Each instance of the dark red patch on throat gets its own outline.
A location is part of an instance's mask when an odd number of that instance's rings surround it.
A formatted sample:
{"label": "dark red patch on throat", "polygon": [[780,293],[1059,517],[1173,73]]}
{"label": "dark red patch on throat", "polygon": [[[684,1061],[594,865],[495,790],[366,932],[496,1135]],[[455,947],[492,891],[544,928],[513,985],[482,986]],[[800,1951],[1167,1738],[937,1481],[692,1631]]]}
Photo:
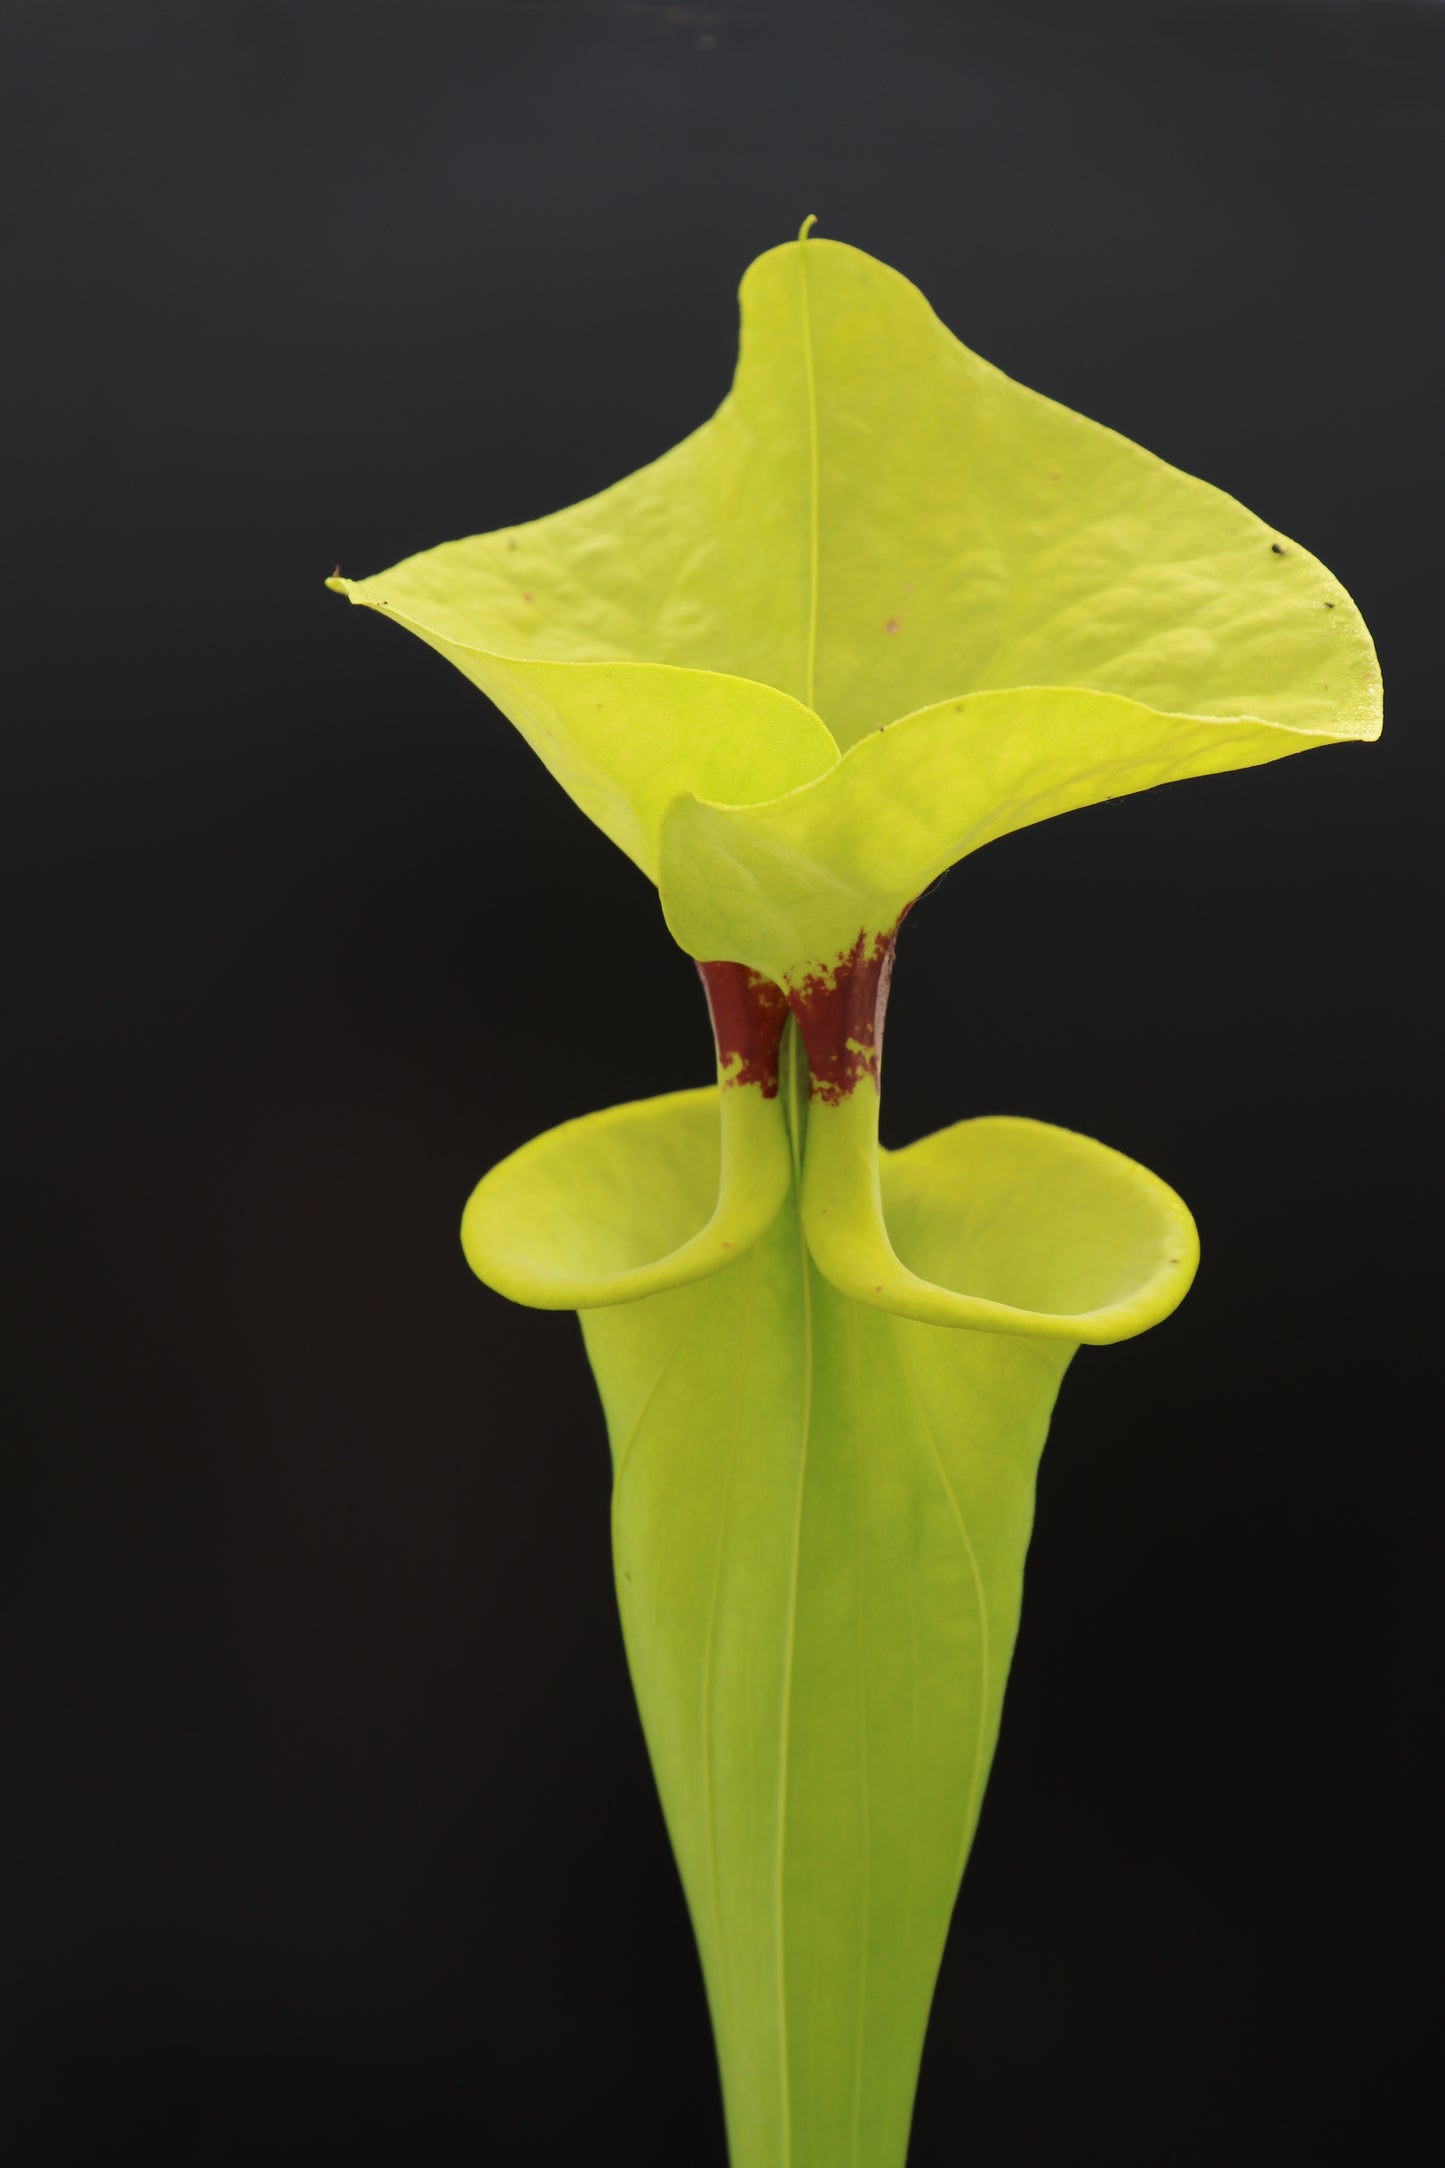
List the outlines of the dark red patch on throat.
{"label": "dark red patch on throat", "polygon": [[788,1001],[780,987],[742,964],[722,961],[699,961],[697,967],[707,995],[724,1084],[757,1084],[766,1098],[776,1097],[779,1087],[779,1049],[788,1013]]}
{"label": "dark red patch on throat", "polygon": [[898,925],[869,941],[863,932],[830,970],[809,975],[788,991],[788,1000],[804,1041],[812,1077],[812,1095],[827,1104],[838,1104],[866,1078],[878,1087],[884,1023],[898,930]]}

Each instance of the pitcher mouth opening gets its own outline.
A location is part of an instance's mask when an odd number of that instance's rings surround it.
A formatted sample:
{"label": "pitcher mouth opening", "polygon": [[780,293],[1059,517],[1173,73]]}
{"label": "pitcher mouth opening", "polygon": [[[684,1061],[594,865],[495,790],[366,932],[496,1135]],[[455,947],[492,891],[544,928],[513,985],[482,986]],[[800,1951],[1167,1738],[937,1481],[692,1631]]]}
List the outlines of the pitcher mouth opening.
{"label": "pitcher mouth opening", "polygon": [[1168,1185],[1123,1155],[1085,1136],[1018,1117],[981,1117],[965,1121],[897,1152],[881,1151],[876,1142],[877,1101],[869,1093],[838,1105],[813,1107],[802,1199],[804,1230],[817,1267],[840,1291],[867,1305],[927,1324],[1095,1344],[1127,1339],[1164,1319],[1182,1300],[1198,1267],[1198,1235],[1188,1209]]}
{"label": "pitcher mouth opening", "polygon": [[471,1268],[496,1291],[531,1307],[580,1310],[628,1302],[690,1284],[725,1268],[758,1242],[776,1218],[792,1184],[791,1156],[780,1102],[756,1088],[714,1085],[608,1109],[562,1125],[527,1144],[486,1175],[466,1204],[460,1235]]}

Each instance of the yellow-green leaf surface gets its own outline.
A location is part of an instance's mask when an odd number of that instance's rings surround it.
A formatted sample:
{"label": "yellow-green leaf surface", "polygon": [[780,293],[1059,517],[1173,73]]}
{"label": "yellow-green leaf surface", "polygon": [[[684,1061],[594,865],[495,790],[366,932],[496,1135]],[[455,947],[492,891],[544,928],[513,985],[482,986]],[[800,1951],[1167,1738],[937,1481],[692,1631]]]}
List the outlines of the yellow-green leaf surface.
{"label": "yellow-green leaf surface", "polygon": [[943,868],[1006,832],[1125,793],[1379,733],[1380,679],[1368,635],[1346,592],[1312,556],[1219,491],[1005,377],[959,344],[906,279],[853,248],[803,238],[763,255],[744,277],[738,374],[720,410],[680,446],[598,497],[533,523],[443,545],[341,590],[415,631],[492,697],[578,804],[655,880],[675,939],[702,963],[719,1045],[719,1086],[586,1116],[522,1148],[480,1183],[463,1221],[466,1253],[480,1276],[520,1302],[579,1308],[614,1447],[614,1550],[629,1661],[701,1951],[723,2073],[733,2168],[901,2168],[932,1984],[988,1771],[1017,1621],[1036,1467],[1060,1377],[1078,1343],[1123,1340],[1164,1318],[1189,1287],[1198,1247],[1189,1212],[1163,1182],[1091,1140],[1012,1118],[968,1121],[895,1155],[879,1151],[877,1088],[893,929]]}
{"label": "yellow-green leaf surface", "polygon": [[[1180,1198],[1148,1170],[1093,1140],[1040,1123],[1013,1118],[964,1121],[896,1155],[879,1152],[878,1093],[864,1087],[832,1103],[816,1100],[810,1109],[801,1196],[802,1221],[813,1260],[835,1288],[863,1303],[929,1324],[1101,1345],[1131,1338],[1173,1313],[1193,1281],[1200,1251],[1193,1219]],[[929,1270],[929,1259],[945,1261],[944,1273]]]}
{"label": "yellow-green leaf surface", "polygon": [[807,241],[760,264],[778,323],[792,265],[809,298],[797,334],[811,349],[812,513],[818,539],[814,702],[846,753],[833,770],[766,807],[678,801],[664,819],[661,885],[671,931],[696,956],[730,955],[788,984],[835,962],[859,932],[883,932],[941,870],[995,837],[1053,815],[1166,782],[1262,763],[1308,747],[1378,735],[1381,686],[1372,644],[1350,598],[1319,562],[1224,494],[1001,375],[958,344],[908,282],[855,251]]}
{"label": "yellow-green leaf surface", "polygon": [[1268,762],[1333,738],[1266,724],[1165,716],[1126,698],[1071,688],[1030,688],[1004,693],[976,693],[902,719],[856,745],[825,775],[766,805],[725,807],[683,795],[669,807],[663,821],[660,886],[670,929],[683,947],[698,957],[728,955],[788,986],[835,965],[861,931],[869,937],[891,930],[902,912],[944,869],[994,838],[1064,812],[1164,783]]}
{"label": "yellow-green leaf surface", "polygon": [[462,1247],[478,1276],[511,1299],[539,1308],[573,1309],[625,1302],[707,1276],[737,1259],[769,1230],[792,1184],[792,1165],[779,1103],[753,1086],[685,1092],[584,1117],[534,1139],[491,1170],[474,1191],[463,1214]]}
{"label": "yellow-green leaf surface", "polygon": [[994,1745],[1017,1622],[1037,1460],[1069,1348],[1052,1342],[928,1330],[846,1301],[810,1266],[791,1204],[750,1259],[691,1289],[583,1317],[617,1458],[613,1522],[617,1583],[632,1675],[703,1962],[722,2073],[733,2168],[902,2168],[932,1988]]}
{"label": "yellow-green leaf surface", "polygon": [[[670,453],[597,497],[540,521],[440,546],[367,580],[331,583],[417,632],[491,694],[585,811],[656,878],[658,822],[675,794],[737,809],[818,783],[814,796],[756,818],[677,808],[663,887],[672,928],[692,953],[764,963],[751,905],[730,940],[729,900],[805,891],[816,918],[818,886],[861,884],[871,925],[888,897],[914,895],[938,867],[1008,828],[1127,790],[1379,731],[1379,676],[1370,640],[1346,592],[1314,558],[1219,491],[1004,376],[961,345],[907,280],[859,250],[811,238],[768,251],[744,278],[738,375],[718,414]],[[857,755],[830,777],[840,747]],[[852,832],[872,819],[869,849]]]}
{"label": "yellow-green leaf surface", "polygon": [[631,662],[561,662],[501,655],[437,629],[427,616],[451,620],[442,597],[469,591],[465,574],[441,549],[364,583],[333,579],[331,586],[404,625],[462,670],[510,720],[582,811],[654,881],[657,876],[657,833],[670,799],[686,789],[725,800],[771,796],[822,773],[836,758],[836,747],[816,716],[789,696],[763,684],[702,672]]}
{"label": "yellow-green leaf surface", "polygon": [[[1120,1336],[1143,1328],[1160,1250],[1178,1242],[1177,1199],[1114,1153],[1041,1123],[973,1121],[881,1160],[881,1194],[891,1240],[916,1272],[1009,1314],[1012,1330],[941,1332],[840,1294],[811,1260],[791,1193],[758,1244],[711,1276],[620,1304],[609,1274],[688,1251],[720,1190],[730,1087],[667,1096],[566,1124],[496,1171],[493,1237],[514,1205],[519,1234],[575,1285],[596,1276],[583,1325],[614,1443],[614,1556],[630,1666],[702,1956],[723,2076],[734,2168],[900,2168],[933,1983],[993,1751],[1018,1615],[1038,1456],[1075,1337],[1059,1326],[1114,1308]],[[515,1257],[472,1236],[468,1250],[479,1270],[514,1292]],[[540,1160],[556,1206],[535,1213],[526,1170]]]}

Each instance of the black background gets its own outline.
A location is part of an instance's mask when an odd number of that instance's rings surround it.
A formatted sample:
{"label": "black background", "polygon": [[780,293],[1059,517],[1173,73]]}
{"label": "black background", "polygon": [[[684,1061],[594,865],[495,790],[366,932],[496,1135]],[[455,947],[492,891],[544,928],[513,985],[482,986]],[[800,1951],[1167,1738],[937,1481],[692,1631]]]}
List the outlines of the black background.
{"label": "black background", "polygon": [[702,1001],[647,889],[460,676],[320,583],[576,500],[650,459],[712,411],[731,375],[738,275],[804,216],[898,265],[988,358],[1221,485],[1320,554],[1359,599],[1384,661],[1385,740],[1119,803],[1008,839],[956,871],[909,922],[895,985],[884,1118],[895,1143],[972,1111],[1022,1111],[1101,1135],[1174,1181],[1200,1218],[1206,1262],[1182,1314],[1152,1337],[1075,1363],[1046,1456],[1024,1623],[996,1770],[937,1997],[912,2164],[1412,2162],[1432,2155],[1426,1950],[1430,1418],[1419,1410],[1437,1312],[1439,677],[1439,283],[1445,7],[1429,4],[530,5],[9,0],[3,12],[8,663],[23,679],[7,738],[11,1051],[18,1413],[3,1466],[5,2156],[9,2162],[720,2163],[722,2138],[702,1991],[628,1688],[609,1577],[606,1446],[575,1324],[507,1308],[468,1277],[455,1238],[462,1200],[491,1161],[556,1119],[709,1075]]}

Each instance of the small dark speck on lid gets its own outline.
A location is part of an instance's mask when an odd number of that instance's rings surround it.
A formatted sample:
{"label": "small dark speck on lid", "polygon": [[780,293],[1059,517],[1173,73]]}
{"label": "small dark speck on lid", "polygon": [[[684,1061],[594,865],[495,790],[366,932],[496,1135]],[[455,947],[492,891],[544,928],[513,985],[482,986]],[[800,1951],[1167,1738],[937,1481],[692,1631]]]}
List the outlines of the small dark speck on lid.
{"label": "small dark speck on lid", "polygon": [[533,598],[531,592],[523,592],[522,599],[529,606],[532,602]]}
{"label": "small dark speck on lid", "polygon": [[1335,606],[1334,602],[1325,599],[1324,606],[1325,608],[1333,610]]}
{"label": "small dark speck on lid", "polygon": [[885,631],[890,634],[896,633],[900,626],[900,620],[895,617],[890,617],[885,624]]}
{"label": "small dark speck on lid", "polygon": [[1286,554],[1284,547],[1277,542],[1271,544],[1272,553],[1280,555]]}

